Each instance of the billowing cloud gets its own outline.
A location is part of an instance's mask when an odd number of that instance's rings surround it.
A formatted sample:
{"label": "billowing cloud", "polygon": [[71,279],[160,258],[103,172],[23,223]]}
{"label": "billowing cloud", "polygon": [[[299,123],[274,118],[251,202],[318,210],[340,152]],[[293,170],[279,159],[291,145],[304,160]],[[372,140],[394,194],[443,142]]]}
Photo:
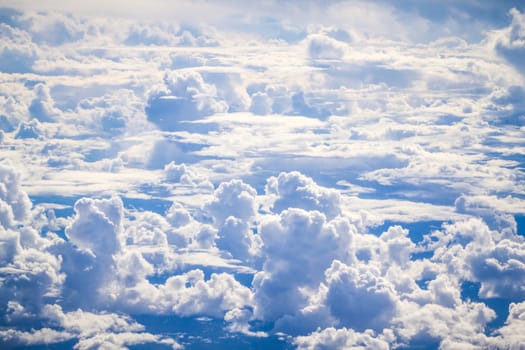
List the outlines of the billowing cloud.
{"label": "billowing cloud", "polygon": [[0,8],[0,348],[67,344],[76,348],[199,347],[199,342],[215,348],[229,347],[322,349],[327,348],[513,348],[522,345],[525,268],[523,155],[525,151],[523,68],[523,5],[516,1],[492,4],[336,1],[278,2],[161,2],[61,4],[6,1],[18,10]]}
{"label": "billowing cloud", "polygon": [[292,172],[288,173],[281,173],[276,177],[272,177],[268,179],[266,187],[266,193],[275,197],[272,209],[276,212],[280,212],[285,209],[291,207],[300,208],[308,210],[318,210],[330,218],[337,216],[340,212],[340,197],[336,191],[319,186],[310,178],[298,172]]}
{"label": "billowing cloud", "polygon": [[162,130],[179,130],[185,122],[193,121],[212,114],[220,112],[225,112],[228,108],[226,102],[218,97],[217,91],[215,86],[206,82],[198,72],[191,71],[181,72],[174,71],[165,73],[163,80],[163,84],[158,86],[149,93],[147,105],[145,110],[149,120],[158,126]]}
{"label": "billowing cloud", "polygon": [[503,30],[499,39],[496,44],[496,51],[506,59],[510,63],[514,66],[523,74],[525,71],[525,67],[521,58],[525,55],[525,15],[515,8],[514,8],[509,11],[512,21],[511,25]]}
{"label": "billowing cloud", "polygon": [[14,226],[15,222],[22,222],[28,217],[32,204],[26,192],[22,190],[20,181],[20,173],[16,171],[12,164],[8,162],[1,162],[0,167],[0,224],[6,228]]}

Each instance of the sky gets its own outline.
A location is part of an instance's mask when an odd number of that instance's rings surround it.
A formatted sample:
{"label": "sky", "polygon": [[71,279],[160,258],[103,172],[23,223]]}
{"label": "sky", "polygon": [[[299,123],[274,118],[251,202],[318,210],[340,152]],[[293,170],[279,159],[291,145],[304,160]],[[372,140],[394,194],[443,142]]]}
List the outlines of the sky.
{"label": "sky", "polygon": [[162,1],[58,1],[1,0],[0,5],[0,348],[5,349],[444,349],[517,349],[525,346],[525,19],[525,7],[522,1],[314,1]]}

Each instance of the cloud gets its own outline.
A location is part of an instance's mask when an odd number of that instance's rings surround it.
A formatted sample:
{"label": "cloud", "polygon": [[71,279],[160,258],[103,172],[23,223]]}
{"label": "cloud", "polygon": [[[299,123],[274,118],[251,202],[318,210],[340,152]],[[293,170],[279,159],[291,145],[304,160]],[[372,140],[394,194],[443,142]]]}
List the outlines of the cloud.
{"label": "cloud", "polygon": [[120,236],[122,232],[123,204],[120,198],[115,197],[110,199],[99,199],[83,198],[76,202],[74,207],[75,215],[73,222],[66,230],[66,234],[71,243],[82,249],[86,250],[94,254],[96,257],[105,258],[109,257],[120,250],[121,243]]}
{"label": "cloud", "polygon": [[319,34],[313,34],[308,36],[307,40],[308,54],[311,59],[316,60],[340,60],[344,58],[349,47],[343,42],[337,40],[328,36]]}
{"label": "cloud", "polygon": [[181,347],[175,340],[145,332],[143,326],[133,321],[128,317],[111,313],[97,313],[87,312],[80,309],[65,313],[60,306],[55,304],[51,304],[44,307],[41,316],[49,326],[58,327],[59,330],[48,328],[34,329],[27,332],[9,329],[0,331],[0,339],[4,345],[16,345],[20,346],[37,345],[47,345],[77,339],[74,349],[91,349],[95,347],[113,348],[118,349],[125,348],[126,345],[148,344],[164,344],[176,349]]}
{"label": "cloud", "polygon": [[[101,134],[109,138],[119,136],[125,133],[132,135],[147,131],[153,128],[147,121],[144,111],[144,101],[140,98],[131,89],[117,89],[119,90],[108,92],[101,97],[85,98],[80,100],[77,105],[74,115],[68,115],[66,121],[72,123],[74,122],[77,128],[81,125],[84,129],[86,133],[92,133]],[[82,116],[80,119],[78,115]]]}
{"label": "cloud", "polygon": [[[346,265],[336,260],[332,264],[325,272],[328,290],[326,300],[328,306],[332,315],[338,319],[341,325],[351,328],[358,331],[362,331],[369,329],[380,331],[388,327],[393,317],[397,314],[396,305],[399,301],[394,288],[389,281],[381,277],[378,271],[371,267],[365,265],[356,267]],[[365,319],[362,315],[366,315]]]}
{"label": "cloud", "polygon": [[26,192],[21,189],[21,177],[10,162],[2,161],[4,162],[0,162],[0,224],[6,228],[14,226],[15,222],[22,222],[28,217],[32,204]]}
{"label": "cloud", "polygon": [[273,207],[273,211],[280,212],[287,208],[301,208],[307,210],[317,210],[323,213],[330,219],[340,214],[340,197],[338,193],[330,189],[319,186],[310,178],[298,172],[297,171],[286,173],[281,173],[276,177],[271,177],[267,180],[266,189],[266,194],[274,197]]}
{"label": "cloud", "polygon": [[300,336],[294,339],[294,344],[297,345],[297,349],[304,350],[311,350],[324,348],[343,349],[341,348],[352,349],[364,348],[376,350],[382,350],[389,349],[392,341],[392,334],[377,334],[371,330],[364,332],[357,332],[352,329],[343,328],[337,329],[331,327],[314,332],[307,336]]}
{"label": "cloud", "polygon": [[228,108],[226,102],[219,98],[215,86],[205,82],[201,75],[197,72],[193,71],[172,71],[165,74],[163,80],[163,84],[149,92],[147,105],[145,110],[149,121],[153,122],[162,130],[166,130],[171,131],[181,129],[185,122],[197,120],[215,113],[225,112]]}
{"label": "cloud", "polygon": [[[316,290],[319,284],[324,278],[324,272],[331,264],[334,259],[349,261],[353,260],[351,247],[355,233],[355,228],[342,218],[337,218],[331,221],[327,221],[325,216],[317,211],[306,211],[302,209],[290,208],[282,212],[278,215],[269,217],[261,223],[260,234],[263,245],[261,249],[264,262],[262,270],[255,274],[253,282],[254,295],[256,303],[255,316],[268,321],[275,321],[287,315],[294,316],[309,304],[309,290]],[[298,322],[297,327],[312,327]],[[316,324],[323,323],[320,318]],[[314,255],[316,259],[310,259]]]}
{"label": "cloud", "polygon": [[524,279],[525,269],[525,244],[522,237],[511,231],[504,234],[492,230],[481,220],[475,218],[445,226],[445,232],[436,232],[435,237],[440,237],[434,251],[434,260],[442,262],[456,274],[464,279],[482,283],[478,296],[485,298],[500,297],[507,298],[522,298],[525,291],[520,285],[516,285],[514,281]]}
{"label": "cloud", "polygon": [[43,84],[37,84],[34,88],[35,94],[35,98],[31,103],[29,107],[29,112],[31,117],[35,118],[41,122],[51,122],[55,121],[61,113],[54,105],[54,102],[50,94],[49,88]]}
{"label": "cloud", "polygon": [[21,122],[18,127],[16,131],[15,138],[20,139],[37,139],[43,137],[44,131],[42,130],[40,122],[36,119],[32,119],[31,121],[27,122]]}
{"label": "cloud", "polygon": [[501,34],[496,43],[496,52],[502,56],[519,71],[523,74],[525,74],[525,66],[521,58],[525,55],[525,15],[515,8],[513,8],[508,12],[512,18],[512,22],[510,26],[502,30]]}
{"label": "cloud", "polygon": [[184,163],[180,164],[176,164],[172,161],[164,166],[165,177],[166,181],[172,183],[176,183],[200,189],[206,189],[213,190],[213,184],[205,177],[193,171]]}
{"label": "cloud", "polygon": [[34,63],[38,56],[38,50],[27,33],[17,28],[14,28],[4,23],[0,23],[0,37],[3,38],[0,47],[0,71],[7,73],[21,73],[30,72]]}
{"label": "cloud", "polygon": [[[192,347],[194,340],[185,325],[199,316],[212,317],[218,342],[251,342],[266,335],[273,345],[285,338],[299,348],[388,348],[392,347],[503,348],[520,345],[525,257],[523,234],[523,78],[517,72],[523,29],[521,7],[511,11],[510,24],[502,22],[510,4],[371,4],[360,1],[307,2],[299,6],[291,2],[162,4],[150,3],[73,4],[75,14],[0,10],[0,199],[0,342],[10,347],[66,341],[80,349],[98,347],[179,346],[169,335],[177,333]],[[22,1],[17,7],[62,7],[61,3],[29,4]],[[143,326],[126,314],[152,317]],[[183,318],[161,327],[155,322]]]}
{"label": "cloud", "polygon": [[225,223],[225,220],[229,217],[237,218],[243,221],[247,221],[255,215],[258,210],[256,200],[257,193],[253,187],[239,180],[231,180],[231,181],[221,183],[214,193],[212,200],[204,204],[203,209],[213,217],[215,223],[219,226]]}
{"label": "cloud", "polygon": [[258,251],[260,246],[260,238],[256,235],[253,234],[252,229],[249,222],[237,218],[233,216],[229,216],[217,233],[216,245],[220,250],[228,252],[235,258],[242,260],[250,260],[251,257],[258,255]]}
{"label": "cloud", "polygon": [[519,303],[511,303],[509,306],[509,314],[505,323],[505,325],[497,330],[497,335],[496,346],[504,346],[517,347],[522,346],[525,341],[525,338],[520,330],[524,326],[525,320],[525,305],[524,301]]}
{"label": "cloud", "polygon": [[67,277],[65,282],[64,295],[66,302],[75,305],[91,305],[101,303],[109,297],[104,289],[114,277],[115,271],[115,255],[120,252],[122,246],[123,226],[123,204],[120,198],[113,197],[108,199],[101,199],[81,198],[75,204],[74,208],[75,214],[72,221],[64,231],[69,241],[56,247],[57,253],[61,253],[63,257],[63,266],[62,271],[66,273]]}
{"label": "cloud", "polygon": [[27,26],[27,30],[31,35],[34,42],[38,44],[45,44],[53,46],[58,46],[81,40],[89,29],[82,21],[73,16],[55,12],[56,13],[33,13],[29,16],[26,15],[24,19],[28,22]]}

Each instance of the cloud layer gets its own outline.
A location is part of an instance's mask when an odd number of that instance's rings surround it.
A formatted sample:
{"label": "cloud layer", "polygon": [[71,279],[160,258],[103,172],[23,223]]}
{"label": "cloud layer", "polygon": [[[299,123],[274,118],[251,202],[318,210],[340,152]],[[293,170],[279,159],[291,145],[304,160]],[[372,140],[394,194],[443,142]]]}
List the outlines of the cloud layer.
{"label": "cloud layer", "polygon": [[[306,2],[303,10],[291,3],[243,4],[245,11],[240,15],[236,1],[152,6],[138,1],[135,7],[115,15],[119,2],[95,9],[88,4],[66,15],[49,2],[40,9],[24,2],[0,10],[0,262],[0,344],[11,348],[49,344],[68,344],[76,349],[124,348],[142,345],[176,349],[209,342],[217,348],[249,343],[279,348],[317,349],[370,348],[518,348],[524,344],[525,277],[524,76],[523,71],[524,11],[519,5],[449,4],[437,12],[437,4],[365,3],[360,1]],[[202,323],[216,333],[199,334]],[[202,8],[215,16],[198,17]],[[147,17],[161,11],[156,21]]]}

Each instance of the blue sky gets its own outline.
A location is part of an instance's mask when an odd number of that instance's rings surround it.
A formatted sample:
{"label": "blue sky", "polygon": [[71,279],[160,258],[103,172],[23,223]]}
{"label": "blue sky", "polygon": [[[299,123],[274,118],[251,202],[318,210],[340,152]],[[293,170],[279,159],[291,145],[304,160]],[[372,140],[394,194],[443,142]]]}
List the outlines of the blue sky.
{"label": "blue sky", "polygon": [[525,9],[521,1],[176,1],[5,1],[0,9],[0,347],[44,349],[232,349],[462,349],[513,348],[525,345]]}

